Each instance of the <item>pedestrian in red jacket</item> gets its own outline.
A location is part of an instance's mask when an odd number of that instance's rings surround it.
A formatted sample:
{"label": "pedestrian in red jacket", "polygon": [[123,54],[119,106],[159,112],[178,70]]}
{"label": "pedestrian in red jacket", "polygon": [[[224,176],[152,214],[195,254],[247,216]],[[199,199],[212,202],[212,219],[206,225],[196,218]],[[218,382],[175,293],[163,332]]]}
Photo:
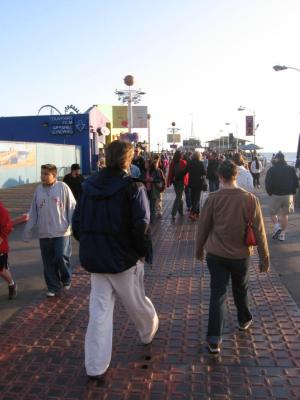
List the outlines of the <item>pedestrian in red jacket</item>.
{"label": "pedestrian in red jacket", "polygon": [[7,282],[8,286],[8,300],[14,299],[17,295],[17,285],[14,281],[12,277],[11,273],[9,269],[8,258],[9,245],[8,244],[8,237],[13,228],[13,223],[9,215],[8,210],[4,206],[0,201],[0,276]]}
{"label": "pedestrian in red jacket", "polygon": [[174,189],[176,196],[173,205],[171,213],[172,215],[172,219],[175,219],[177,212],[183,217],[183,193],[185,185],[187,185],[187,175],[185,170],[187,163],[186,161],[182,159],[182,155],[181,151],[177,150],[174,155],[173,159],[170,164],[168,177],[167,182],[168,187],[173,184]]}

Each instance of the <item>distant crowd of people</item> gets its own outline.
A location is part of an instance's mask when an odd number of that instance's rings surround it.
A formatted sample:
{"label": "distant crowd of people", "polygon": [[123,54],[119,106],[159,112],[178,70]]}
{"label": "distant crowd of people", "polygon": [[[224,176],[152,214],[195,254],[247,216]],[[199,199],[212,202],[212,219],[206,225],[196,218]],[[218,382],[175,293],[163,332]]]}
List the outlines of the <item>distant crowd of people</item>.
{"label": "distant crowd of people", "polygon": [[[106,147],[105,157],[99,159],[96,173],[85,179],[82,175],[79,164],[72,164],[70,172],[60,182],[57,177],[57,167],[52,164],[41,165],[41,184],[36,187],[22,238],[28,242],[36,232],[39,242],[48,297],[54,297],[63,290],[69,290],[72,282],[72,268],[70,259],[72,251],[71,234],[79,243],[79,256],[81,266],[91,273],[90,315],[85,341],[85,367],[90,379],[101,380],[111,361],[114,301],[117,293],[135,325],[143,344],[151,343],[159,327],[159,320],[154,305],[145,294],[143,278],[145,262],[152,263],[153,255],[150,225],[163,216],[163,195],[167,187],[173,186],[175,196],[171,212],[171,219],[184,215],[184,195],[190,221],[198,221],[198,233],[196,245],[196,258],[203,262],[205,254],[211,280],[211,292],[207,338],[210,353],[220,353],[224,322],[224,305],[228,283],[231,277],[234,300],[237,310],[239,329],[245,331],[251,326],[253,319],[248,305],[249,259],[254,247],[245,240],[246,229],[252,229],[258,250],[260,270],[265,273],[269,268],[269,251],[259,199],[254,195],[255,188],[259,189],[263,165],[256,155],[249,164],[240,153],[220,155],[213,151],[202,154],[197,151],[190,153],[175,152],[172,158],[165,154],[142,155],[141,150],[126,142],[115,141]],[[273,239],[285,240],[289,214],[293,212],[293,196],[300,184],[294,168],[287,165],[281,152],[275,155],[271,166],[266,173],[265,186],[270,199],[270,211],[274,227]],[[8,236],[12,229],[12,223],[6,209],[0,204],[0,274],[9,285],[9,299],[15,298],[17,288],[8,268]],[[206,200],[204,204],[200,201],[205,192]]]}

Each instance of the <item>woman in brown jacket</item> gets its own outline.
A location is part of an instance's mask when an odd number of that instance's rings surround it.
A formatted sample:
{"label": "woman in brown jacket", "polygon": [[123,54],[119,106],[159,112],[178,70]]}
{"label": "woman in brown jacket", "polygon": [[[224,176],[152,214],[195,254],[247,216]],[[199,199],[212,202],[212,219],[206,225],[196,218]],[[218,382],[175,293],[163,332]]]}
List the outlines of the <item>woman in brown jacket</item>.
{"label": "woman in brown jacket", "polygon": [[197,241],[197,259],[204,261],[204,245],[206,252],[206,259],[211,278],[211,291],[207,337],[208,347],[211,353],[219,353],[221,344],[225,313],[225,303],[227,287],[231,276],[234,301],[237,308],[237,314],[239,326],[239,330],[245,331],[250,327],[253,321],[248,306],[248,288],[250,256],[254,248],[245,245],[245,236],[247,224],[249,217],[249,204],[252,204],[253,228],[257,242],[261,273],[269,270],[269,253],[264,224],[259,201],[256,196],[236,186],[237,167],[233,162],[226,160],[220,166],[218,172],[220,180],[220,190],[210,194],[201,213]]}

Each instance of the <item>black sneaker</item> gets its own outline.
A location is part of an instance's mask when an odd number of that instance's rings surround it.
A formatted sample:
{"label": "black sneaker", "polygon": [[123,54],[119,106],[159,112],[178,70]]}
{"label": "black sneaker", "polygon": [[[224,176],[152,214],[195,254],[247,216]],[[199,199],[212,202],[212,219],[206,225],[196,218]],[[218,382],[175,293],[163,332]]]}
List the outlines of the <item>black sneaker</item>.
{"label": "black sneaker", "polygon": [[219,342],[218,344],[213,344],[208,342],[207,344],[208,346],[209,352],[213,354],[217,354],[220,353],[221,350]]}
{"label": "black sneaker", "polygon": [[88,381],[95,381],[99,383],[104,383],[105,381],[106,376],[107,372],[107,371],[102,374],[93,376],[89,375],[87,375]]}
{"label": "black sneaker", "polygon": [[250,320],[242,324],[239,324],[239,330],[241,331],[245,331],[249,329],[249,328],[253,323],[253,319],[250,319]]}
{"label": "black sneaker", "polygon": [[8,295],[8,299],[11,300],[17,297],[17,284],[14,282],[13,284],[8,286],[9,293]]}

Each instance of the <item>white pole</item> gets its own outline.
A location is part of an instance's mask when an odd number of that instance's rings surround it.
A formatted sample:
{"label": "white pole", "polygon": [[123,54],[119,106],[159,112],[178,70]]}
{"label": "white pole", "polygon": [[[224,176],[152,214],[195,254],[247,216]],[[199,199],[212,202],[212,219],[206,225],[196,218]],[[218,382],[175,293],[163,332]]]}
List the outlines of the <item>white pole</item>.
{"label": "white pole", "polygon": [[132,95],[129,86],[128,105],[128,133],[132,133]]}
{"label": "white pole", "polygon": [[255,111],[253,111],[253,137],[254,135],[253,140],[255,146],[255,134],[256,130],[255,119]]}

